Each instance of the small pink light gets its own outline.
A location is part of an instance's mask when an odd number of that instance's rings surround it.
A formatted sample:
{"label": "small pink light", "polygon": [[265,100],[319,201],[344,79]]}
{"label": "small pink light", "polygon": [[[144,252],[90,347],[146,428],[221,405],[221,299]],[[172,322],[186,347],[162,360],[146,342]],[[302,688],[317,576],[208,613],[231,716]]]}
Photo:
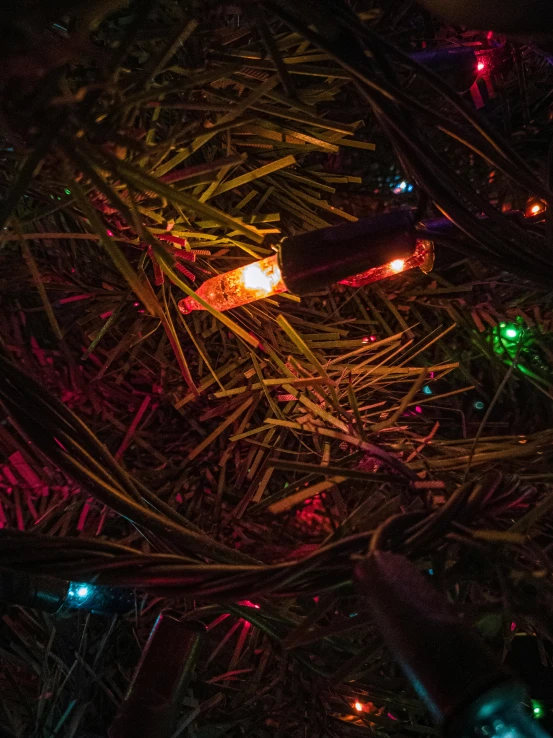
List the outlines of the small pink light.
{"label": "small pink light", "polygon": [[114,235],[112,231],[111,230],[107,230],[107,232],[108,236],[112,237]]}
{"label": "small pink light", "polygon": [[482,71],[484,70],[485,66],[485,62],[483,61],[479,61],[477,64],[477,70],[481,72]]}
{"label": "small pink light", "polygon": [[392,720],[397,721],[398,719],[393,715],[389,712],[388,711],[387,716],[388,718]]}
{"label": "small pink light", "polygon": [[510,628],[511,632],[514,632],[516,629],[516,622],[512,621],[514,622],[511,622],[511,626]]}
{"label": "small pink light", "polygon": [[256,609],[260,609],[259,605],[254,603],[249,600],[244,600],[238,602],[239,605],[244,606],[251,607]]}
{"label": "small pink light", "polygon": [[420,406],[416,406],[415,408],[415,412],[418,413],[422,413],[422,408]]}
{"label": "small pink light", "polygon": [[136,307],[138,307],[140,303],[139,302],[135,302],[132,304]]}

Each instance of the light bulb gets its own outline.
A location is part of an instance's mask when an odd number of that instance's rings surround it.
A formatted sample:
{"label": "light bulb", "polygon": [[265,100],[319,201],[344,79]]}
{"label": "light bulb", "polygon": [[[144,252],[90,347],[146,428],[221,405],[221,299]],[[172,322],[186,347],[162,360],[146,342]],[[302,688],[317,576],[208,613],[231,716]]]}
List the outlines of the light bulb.
{"label": "light bulb", "polygon": [[390,268],[393,272],[397,273],[402,272],[405,266],[405,260],[403,259],[397,259],[390,262]]}
{"label": "light bulb", "polygon": [[434,260],[434,254],[432,242],[424,240],[418,240],[415,250],[411,256],[406,259],[395,259],[387,264],[367,270],[367,271],[341,281],[341,283],[352,287],[358,287],[378,281],[413,268],[418,267],[425,273],[431,271]]}
{"label": "light bulb", "polygon": [[511,341],[517,340],[520,336],[522,331],[518,325],[514,324],[509,324],[501,323],[499,327],[500,329],[500,334],[502,338]]}
{"label": "light bulb", "polygon": [[477,71],[479,71],[480,72],[484,70],[485,66],[486,66],[484,61],[479,61],[477,64]]}
{"label": "light bulb", "polygon": [[361,712],[363,711],[363,707],[362,703],[358,702],[355,702],[354,707],[356,711]]}
{"label": "light bulb", "polygon": [[[275,255],[214,277],[203,283],[196,293],[213,307],[220,311],[224,311],[233,308],[286,291],[286,287],[283,281],[278,263],[278,257]],[[179,301],[179,309],[186,314],[194,310],[204,310],[205,308],[191,296]]]}
{"label": "light bulb", "polygon": [[89,584],[70,582],[64,604],[67,609],[81,609],[87,612],[92,612],[108,614],[127,613],[135,606],[135,596],[133,591],[116,587],[106,586],[98,586]]}
{"label": "light bulb", "polygon": [[[201,285],[196,294],[217,310],[224,311],[264,298],[287,291],[278,261],[279,256],[275,255],[219,275],[208,280]],[[399,258],[342,281],[341,284],[358,287],[419,266],[423,272],[431,271],[433,263],[433,246],[430,241],[418,240],[413,254],[405,259]],[[192,295],[179,301],[179,308],[182,313],[187,314],[195,310],[205,309]]]}

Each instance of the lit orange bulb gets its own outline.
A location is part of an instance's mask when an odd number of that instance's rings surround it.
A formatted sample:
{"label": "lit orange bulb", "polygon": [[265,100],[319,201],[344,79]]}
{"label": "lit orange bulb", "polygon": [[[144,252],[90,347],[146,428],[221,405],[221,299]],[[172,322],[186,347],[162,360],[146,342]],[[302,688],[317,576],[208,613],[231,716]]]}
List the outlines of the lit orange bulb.
{"label": "lit orange bulb", "polygon": [[362,273],[341,281],[341,283],[352,287],[360,287],[373,282],[378,281],[407,270],[418,267],[425,273],[431,271],[434,260],[434,254],[432,242],[424,240],[418,240],[414,253],[408,259],[397,259],[393,260],[387,264],[374,268]]}
{"label": "lit orange bulb", "polygon": [[[197,296],[219,311],[227,310],[287,291],[278,262],[278,256],[275,255],[214,277],[203,283],[196,292]],[[424,272],[431,271],[433,264],[433,244],[425,240],[419,240],[412,255],[405,259],[397,258],[386,264],[371,269],[341,281],[341,284],[358,287],[380,280],[418,266]],[[193,295],[179,301],[179,310],[186,314],[196,310],[206,309]]]}
{"label": "lit orange bulb", "polygon": [[363,707],[362,703],[358,702],[355,702],[354,707],[356,711],[361,712],[363,711]]}
{"label": "lit orange bulb", "polygon": [[534,204],[530,209],[531,214],[535,215],[541,212],[542,210],[542,206],[539,204]]}
{"label": "lit orange bulb", "polygon": [[[208,280],[201,285],[196,294],[219,311],[224,311],[276,294],[286,291],[286,287],[282,279],[281,271],[278,265],[278,257],[275,255],[262,260],[219,275]],[[206,309],[191,296],[179,301],[179,309],[185,314],[195,310],[202,310]]]}
{"label": "lit orange bulb", "polygon": [[390,268],[393,272],[398,273],[402,271],[404,269],[405,265],[405,260],[403,259],[397,259],[390,262]]}

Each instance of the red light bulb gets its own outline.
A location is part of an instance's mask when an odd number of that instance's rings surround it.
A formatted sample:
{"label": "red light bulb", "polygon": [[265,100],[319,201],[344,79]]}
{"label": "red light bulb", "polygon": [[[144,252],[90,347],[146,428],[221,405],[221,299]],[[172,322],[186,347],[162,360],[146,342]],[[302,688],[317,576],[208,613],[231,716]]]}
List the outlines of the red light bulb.
{"label": "red light bulb", "polygon": [[367,271],[349,278],[341,281],[341,283],[352,287],[359,287],[411,269],[418,266],[423,272],[429,272],[432,268],[434,259],[433,246],[430,241],[422,240],[418,240],[414,253],[408,259],[395,259],[388,263],[382,266],[373,268]]}

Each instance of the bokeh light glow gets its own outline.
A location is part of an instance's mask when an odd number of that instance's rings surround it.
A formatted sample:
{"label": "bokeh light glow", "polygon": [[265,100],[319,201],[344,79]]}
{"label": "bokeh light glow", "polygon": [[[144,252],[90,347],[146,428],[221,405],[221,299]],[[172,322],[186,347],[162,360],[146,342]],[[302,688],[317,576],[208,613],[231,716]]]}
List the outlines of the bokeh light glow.
{"label": "bokeh light glow", "polygon": [[398,273],[402,271],[404,269],[405,265],[405,260],[403,259],[395,259],[397,260],[393,260],[390,264],[390,267],[393,272]]}

